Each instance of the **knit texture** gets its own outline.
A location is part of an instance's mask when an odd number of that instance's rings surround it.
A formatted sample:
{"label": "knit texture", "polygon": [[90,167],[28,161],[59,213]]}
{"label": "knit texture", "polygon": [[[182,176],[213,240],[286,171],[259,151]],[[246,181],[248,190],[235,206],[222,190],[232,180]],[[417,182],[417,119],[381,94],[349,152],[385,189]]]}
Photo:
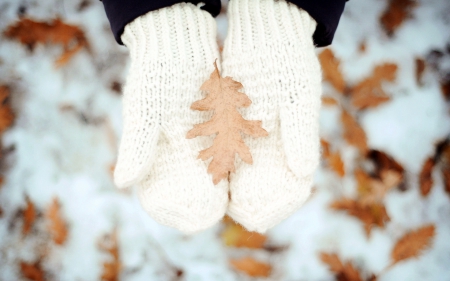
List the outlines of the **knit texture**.
{"label": "knit texture", "polygon": [[303,204],[310,194],[314,172],[319,162],[319,118],[321,87],[321,74],[319,62],[315,53],[312,38],[316,23],[307,13],[296,6],[283,0],[276,1],[272,0],[231,0],[228,9],[229,27],[223,53],[223,74],[243,83],[244,91],[252,101],[252,106],[242,110],[243,118],[251,120],[262,120],[263,126],[269,133],[269,137],[254,139],[246,136],[245,141],[250,148],[254,162],[252,166],[237,160],[237,172],[230,177],[231,200],[228,211],[230,216],[249,230],[263,232],[286,218]]}
{"label": "knit texture", "polygon": [[228,201],[228,185],[223,183],[214,187],[211,177],[207,172],[206,164],[197,158],[198,151],[211,144],[212,140],[208,137],[186,140],[186,134],[193,125],[207,120],[208,113],[190,110],[190,104],[203,97],[199,88],[213,70],[213,63],[219,56],[216,40],[216,25],[211,15],[190,3],[182,3],[150,12],[136,19],[125,27],[122,40],[130,50],[131,64],[124,90],[123,103],[123,115],[124,125],[114,177],[116,185],[121,188],[138,183],[139,197],[144,208],[157,222],[177,228],[187,233],[192,233],[206,228],[217,222],[224,215]]}

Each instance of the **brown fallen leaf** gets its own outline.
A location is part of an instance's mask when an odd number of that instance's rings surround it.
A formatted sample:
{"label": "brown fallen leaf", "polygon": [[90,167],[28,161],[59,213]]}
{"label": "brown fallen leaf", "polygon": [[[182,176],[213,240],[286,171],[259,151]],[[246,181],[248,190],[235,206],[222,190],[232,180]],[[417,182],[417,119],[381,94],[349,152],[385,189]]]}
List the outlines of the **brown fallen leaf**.
{"label": "brown fallen leaf", "polygon": [[322,155],[325,159],[329,157],[330,153],[330,146],[329,142],[325,141],[327,140],[322,139],[320,140],[322,149]]}
{"label": "brown fallen leaf", "polygon": [[241,83],[235,81],[230,77],[221,78],[215,61],[214,64],[215,69],[208,80],[201,86],[201,90],[208,92],[207,98],[194,102],[191,107],[193,110],[206,111],[214,110],[214,114],[211,120],[200,124],[196,124],[187,134],[188,139],[200,136],[205,136],[217,134],[211,147],[200,151],[198,158],[205,161],[212,157],[213,158],[208,167],[208,173],[212,173],[214,185],[218,183],[222,180],[228,178],[229,173],[235,171],[234,161],[237,152],[243,161],[249,164],[253,163],[252,157],[249,149],[242,139],[241,132],[254,137],[262,137],[268,135],[267,131],[262,128],[262,122],[253,120],[245,120],[238,111],[236,107],[250,107],[251,101],[245,94],[237,91],[243,87]]}
{"label": "brown fallen leaf", "polygon": [[0,136],[7,129],[11,126],[14,119],[14,115],[12,110],[10,106],[9,105],[8,99],[10,95],[10,92],[8,87],[3,85],[0,85]]}
{"label": "brown fallen leaf", "polygon": [[383,228],[386,222],[390,220],[390,219],[386,211],[385,206],[381,203],[374,203],[370,205],[365,205],[359,201],[347,198],[343,198],[343,199],[332,202],[330,207],[336,210],[346,211],[348,214],[357,218],[364,224],[364,228],[367,236],[369,236],[372,228],[374,225]]}
{"label": "brown fallen leaf", "polygon": [[26,198],[26,201],[27,205],[25,210],[24,211],[23,216],[24,214],[24,222],[22,231],[23,235],[27,235],[30,230],[31,229],[36,217],[36,211],[34,205],[27,196]]}
{"label": "brown fallen leaf", "polygon": [[381,151],[376,150],[372,150],[367,154],[367,158],[371,160],[375,165],[375,175],[379,178],[381,179],[384,171],[392,171],[396,172],[400,174],[402,178],[401,180],[403,181],[404,168],[393,158],[385,153]]}
{"label": "brown fallen leaf", "polygon": [[228,223],[225,228],[225,229],[222,233],[222,241],[228,246],[236,247],[241,248],[239,247],[258,249],[263,248],[267,238],[266,236],[255,232],[250,232],[246,230],[241,226],[235,223]]}
{"label": "brown fallen leaf", "polygon": [[61,206],[57,198],[55,197],[46,212],[46,218],[48,222],[48,230],[51,235],[52,239],[56,244],[61,245],[66,241],[68,234],[67,226],[61,215]]}
{"label": "brown fallen leaf", "polygon": [[334,172],[336,172],[337,175],[342,178],[345,174],[345,168],[344,163],[339,152],[332,152],[334,153],[330,153],[329,157],[327,158],[328,162],[329,165]]}
{"label": "brown fallen leaf", "polygon": [[427,159],[422,167],[422,168],[421,172],[419,176],[419,181],[420,189],[422,196],[427,196],[431,190],[433,183],[432,172],[435,165],[435,162],[433,158],[428,158],[430,159]]}
{"label": "brown fallen leaf", "polygon": [[442,147],[440,148],[442,151],[439,156],[441,168],[441,172],[443,180],[444,186],[445,191],[450,195],[450,144],[448,140],[441,145]]}
{"label": "brown fallen leaf", "polygon": [[37,281],[45,281],[45,274],[39,262],[33,263],[28,263],[21,261],[20,263],[20,267],[21,273],[24,277],[30,280]]}
{"label": "brown fallen leaf", "polygon": [[383,82],[387,81],[391,82],[395,80],[397,71],[397,65],[388,63],[376,66],[371,75],[359,83],[351,89],[351,104],[358,109],[363,109],[375,107],[390,100],[390,98],[384,91],[382,86]]}
{"label": "brown fallen leaf", "polygon": [[450,100],[450,79],[449,81],[443,82],[442,82],[441,86],[441,90],[443,95],[446,100]]}
{"label": "brown fallen leaf", "polygon": [[330,270],[334,273],[337,280],[340,281],[362,281],[360,274],[356,268],[355,268],[351,262],[346,262],[344,265],[336,254],[320,253],[320,259],[329,266]]}
{"label": "brown fallen leaf", "polygon": [[402,175],[396,171],[392,170],[383,170],[381,175],[381,179],[375,178],[370,176],[361,169],[355,169],[355,177],[357,181],[358,186],[359,202],[363,205],[369,205],[382,202],[387,192],[396,187],[401,183],[402,179]]}
{"label": "brown fallen leaf", "polygon": [[344,79],[342,74],[340,70],[340,62],[334,55],[331,49],[326,49],[319,54],[319,58],[322,68],[324,80],[328,81],[339,93],[344,93],[345,87],[346,87]]}
{"label": "brown fallen leaf", "polygon": [[329,96],[325,96],[323,97],[322,98],[322,105],[327,106],[332,106],[337,105],[339,104],[337,100]]}
{"label": "brown fallen leaf", "polygon": [[358,148],[360,152],[364,155],[368,150],[367,141],[367,137],[363,129],[353,117],[347,111],[343,110],[342,112],[341,119],[343,126],[344,133],[344,138],[349,144],[354,146]]}
{"label": "brown fallen leaf", "polygon": [[268,264],[266,263],[260,262],[250,257],[243,257],[245,258],[235,259],[231,259],[230,262],[231,266],[236,270],[243,272],[248,275],[254,277],[267,277],[270,275],[272,267]]}
{"label": "brown fallen leaf", "polygon": [[362,41],[359,45],[358,49],[360,53],[365,53],[367,48],[367,46],[366,41]]}
{"label": "brown fallen leaf", "polygon": [[109,257],[109,261],[103,262],[103,268],[101,278],[102,281],[116,281],[120,280],[120,274],[122,270],[122,265],[120,259],[120,254],[118,246],[117,235],[117,231],[115,229],[112,235],[106,236],[104,240],[100,242],[100,249],[108,253]]}
{"label": "brown fallen leaf", "polygon": [[414,0],[388,0],[389,3],[386,9],[379,19],[383,27],[389,35],[392,35],[403,22],[407,19],[411,17],[413,9],[416,5],[417,2]]}
{"label": "brown fallen leaf", "polygon": [[416,81],[419,86],[423,85],[423,81],[422,81],[424,70],[425,72],[426,65],[425,60],[421,58],[417,58],[415,59],[416,71]]}
{"label": "brown fallen leaf", "polygon": [[391,257],[393,261],[392,265],[393,264],[406,259],[418,257],[424,250],[430,247],[433,239],[435,235],[435,225],[428,225],[420,228],[414,231],[409,232],[399,239],[395,245],[391,253]]}
{"label": "brown fallen leaf", "polygon": [[79,51],[84,48],[89,49],[88,43],[83,31],[79,27],[65,23],[60,19],[56,19],[50,22],[41,22],[26,18],[22,18],[21,20],[10,26],[4,31],[4,34],[7,38],[14,39],[33,50],[36,44],[51,44],[60,45],[64,48],[64,52],[55,62],[56,66],[61,66],[65,64]]}

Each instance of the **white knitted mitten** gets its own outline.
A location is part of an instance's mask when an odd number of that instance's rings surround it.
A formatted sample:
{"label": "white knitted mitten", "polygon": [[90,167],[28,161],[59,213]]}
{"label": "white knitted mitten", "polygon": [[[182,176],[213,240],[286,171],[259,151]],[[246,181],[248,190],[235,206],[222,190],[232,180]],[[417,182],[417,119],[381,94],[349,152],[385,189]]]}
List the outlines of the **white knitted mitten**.
{"label": "white knitted mitten", "polygon": [[200,87],[214,69],[213,63],[219,56],[216,38],[216,23],[209,13],[190,3],[181,3],[172,6],[147,13],[127,25],[121,38],[130,51],[131,65],[124,89],[123,106],[124,129],[114,176],[117,186],[121,188],[138,183],[140,200],[144,208],[154,219],[162,224],[177,228],[186,233],[197,232],[214,224],[224,216],[228,202],[228,185],[224,182],[216,186],[213,185],[211,177],[207,172],[206,163],[197,158],[198,152],[211,144],[211,139],[206,137],[187,140],[186,135],[193,125],[207,121],[208,113],[191,110],[190,106],[195,101],[203,98]]}
{"label": "white knitted mitten", "polygon": [[223,53],[223,75],[232,77],[243,84],[245,92],[253,102],[250,107],[241,110],[245,119],[262,121],[263,126],[269,133],[268,137],[255,139],[247,136],[245,140],[253,156],[254,163],[251,165],[238,161],[235,174],[231,174],[230,186],[231,192],[231,200],[228,211],[230,216],[249,230],[263,232],[285,219],[302,205],[310,194],[314,172],[319,162],[319,130],[318,121],[321,99],[321,69],[313,47],[312,35],[317,24],[307,13],[296,6],[283,0],[231,0],[228,7],[229,27]]}

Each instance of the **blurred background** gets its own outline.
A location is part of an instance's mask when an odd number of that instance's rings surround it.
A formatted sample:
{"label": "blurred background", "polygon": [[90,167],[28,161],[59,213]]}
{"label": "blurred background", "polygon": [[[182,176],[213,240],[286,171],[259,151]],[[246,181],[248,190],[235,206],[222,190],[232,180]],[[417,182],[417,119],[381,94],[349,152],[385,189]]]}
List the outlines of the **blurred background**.
{"label": "blurred background", "polygon": [[[93,0],[0,0],[0,131],[2,135],[0,205],[0,281],[27,280],[147,280],[284,280],[288,281],[319,280],[357,281],[370,280],[450,280],[450,2],[446,0],[352,0],[348,2],[332,47],[316,49],[323,67],[324,87],[321,120],[322,163],[315,177],[314,193],[303,208],[264,235],[247,232],[227,218],[212,228],[193,236],[186,236],[176,230],[162,226],[147,216],[139,204],[134,190],[119,191],[114,186],[112,176],[121,130],[121,91],[129,65],[128,50],[114,41],[101,1]],[[225,6],[217,19],[220,45],[226,36],[227,23]]]}

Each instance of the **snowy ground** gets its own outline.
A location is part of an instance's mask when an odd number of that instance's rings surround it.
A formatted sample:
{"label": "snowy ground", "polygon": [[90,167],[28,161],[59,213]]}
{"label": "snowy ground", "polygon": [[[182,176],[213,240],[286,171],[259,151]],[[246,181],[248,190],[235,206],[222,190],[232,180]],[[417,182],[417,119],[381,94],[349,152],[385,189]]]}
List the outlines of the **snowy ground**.
{"label": "snowy ground", "polygon": [[[231,268],[229,258],[251,256],[274,267],[267,280],[334,280],[334,275],[320,259],[319,252],[335,252],[345,261],[352,261],[366,279],[371,273],[379,275],[378,280],[450,280],[450,195],[445,192],[442,176],[437,170],[433,173],[434,184],[429,195],[424,197],[420,195],[418,176],[426,159],[434,155],[437,143],[450,135],[449,103],[441,92],[440,79],[450,72],[450,54],[439,56],[436,68],[426,67],[421,86],[415,81],[415,58],[428,58],[431,51],[450,52],[450,3],[446,0],[421,0],[413,12],[411,19],[406,20],[390,38],[379,24],[379,16],[386,8],[387,0],[349,1],[331,49],[341,62],[341,71],[348,85],[353,85],[370,75],[375,65],[390,62],[398,65],[397,80],[383,85],[392,100],[379,106],[359,112],[358,119],[367,136],[368,147],[387,153],[405,168],[405,187],[390,190],[383,201],[391,220],[383,228],[373,227],[370,237],[366,236],[361,222],[354,217],[331,209],[329,203],[344,196],[354,197],[357,189],[353,172],[357,158],[355,149],[342,140],[341,106],[324,106],[321,113],[321,135],[341,154],[345,164],[346,175],[341,178],[324,164],[316,175],[316,192],[303,208],[268,233],[268,246],[261,249],[234,248],[225,246],[220,235],[224,227],[223,223],[195,236],[185,236],[175,230],[159,225],[141,209],[134,191],[119,191],[113,186],[111,168],[114,163],[121,132],[121,97],[114,85],[124,83],[128,65],[127,49],[115,43],[100,1],[70,1],[0,0],[0,31],[18,20],[18,12],[35,20],[47,20],[58,16],[68,23],[80,26],[85,31],[91,51],[81,51],[65,66],[56,69],[54,63],[61,50],[58,46],[37,45],[33,51],[15,41],[0,37],[0,85],[8,85],[11,90],[11,102],[16,114],[14,125],[3,136],[2,171],[5,180],[0,190],[0,281],[25,280],[19,262],[33,263],[38,260],[47,280],[100,280],[105,262],[111,257],[98,245],[106,235],[117,231],[121,266],[120,280],[257,280]],[[396,241],[407,232],[427,224],[435,224],[436,232],[432,246],[416,259],[410,259],[385,270],[390,263],[391,250]],[[61,213],[68,226],[68,237],[63,245],[51,244],[46,236],[44,213],[55,197],[61,202]],[[23,211],[26,207],[26,198],[33,202],[38,214],[30,234],[23,235]],[[226,17],[222,13],[217,20],[221,41],[226,35]],[[324,82],[325,93],[338,99],[340,94],[328,83]],[[359,51],[365,41],[365,52]]]}

